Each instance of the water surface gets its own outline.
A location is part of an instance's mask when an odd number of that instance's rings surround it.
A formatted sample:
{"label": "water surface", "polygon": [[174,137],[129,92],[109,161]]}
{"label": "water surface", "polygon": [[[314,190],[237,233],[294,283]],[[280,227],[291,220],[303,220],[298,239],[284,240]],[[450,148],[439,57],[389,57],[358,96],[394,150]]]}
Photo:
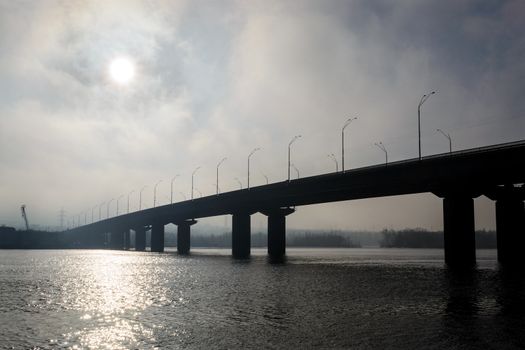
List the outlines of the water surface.
{"label": "water surface", "polygon": [[180,257],[174,251],[162,254],[133,252],[76,250],[50,251],[0,250],[0,348],[100,348],[115,349],[148,348],[224,349],[229,348],[373,348],[434,349],[503,348],[525,348],[525,280],[522,273],[498,269],[494,251],[478,251],[478,268],[470,272],[454,272],[443,267],[443,250],[387,249],[289,249],[286,263],[270,265],[263,250],[255,250],[249,261],[232,260],[227,249],[194,250],[189,257]]}

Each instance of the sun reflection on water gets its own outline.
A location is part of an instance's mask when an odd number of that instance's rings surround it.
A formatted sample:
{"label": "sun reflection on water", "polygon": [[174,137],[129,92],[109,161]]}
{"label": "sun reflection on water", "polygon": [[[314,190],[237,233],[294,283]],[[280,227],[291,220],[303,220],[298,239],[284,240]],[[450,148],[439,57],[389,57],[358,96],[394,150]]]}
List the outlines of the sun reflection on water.
{"label": "sun reflection on water", "polygon": [[[174,300],[169,299],[167,284],[159,278],[160,274],[156,273],[157,263],[164,257],[152,258],[151,254],[142,264],[137,264],[137,255],[124,252],[96,252],[77,262],[74,270],[78,271],[75,278],[65,279],[65,284],[61,289],[61,304],[65,308],[80,312],[78,320],[80,327],[71,327],[72,331],[63,335],[68,344],[80,344],[80,348],[115,349],[127,349],[141,343],[155,344],[155,328],[159,326],[154,319],[147,323],[137,321],[146,309],[160,305],[167,305],[181,302],[182,296]],[[178,267],[174,267],[175,273]]]}

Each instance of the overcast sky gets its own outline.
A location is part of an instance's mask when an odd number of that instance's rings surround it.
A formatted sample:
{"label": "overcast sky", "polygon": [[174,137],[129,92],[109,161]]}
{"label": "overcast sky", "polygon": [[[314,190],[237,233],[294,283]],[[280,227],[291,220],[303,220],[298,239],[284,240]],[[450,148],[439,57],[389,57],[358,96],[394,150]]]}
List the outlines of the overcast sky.
{"label": "overcast sky", "polygon": [[[225,156],[219,186],[223,192],[238,188],[236,177],[246,186],[246,157],[254,147],[263,149],[252,157],[252,185],[261,184],[285,179],[287,175],[287,144],[294,135],[303,135],[293,146],[293,161],[303,177],[335,170],[335,163],[326,155],[334,153],[340,161],[340,128],[348,117],[358,116],[347,130],[346,168],[381,163],[385,156],[373,143],[382,141],[393,161],[417,156],[417,105],[423,93],[438,90],[422,107],[422,148],[424,156],[448,151],[448,139],[435,131],[438,127],[451,135],[455,150],[525,139],[525,1],[334,1],[135,1],[131,0],[49,1],[0,0],[0,224],[21,226],[20,205],[26,203],[31,223],[56,226],[60,208],[67,210],[67,218],[91,210],[100,203],[124,195],[119,202],[121,212],[126,206],[126,196],[131,190],[131,210],[138,209],[138,192],[145,184],[143,206],[152,206],[154,184],[160,179],[157,198],[161,204],[169,202],[171,178],[178,173],[174,191],[176,202],[190,196],[191,171],[201,166],[196,175],[196,188],[205,195],[215,192],[215,165]],[[418,227],[442,228],[441,200],[429,194],[304,207],[288,218],[290,226],[298,228],[367,229]],[[128,84],[119,84],[110,78],[109,65],[117,57],[127,58],[135,67],[135,76]],[[476,202],[478,228],[494,228],[493,204],[483,197]],[[109,210],[115,214],[115,200]]]}

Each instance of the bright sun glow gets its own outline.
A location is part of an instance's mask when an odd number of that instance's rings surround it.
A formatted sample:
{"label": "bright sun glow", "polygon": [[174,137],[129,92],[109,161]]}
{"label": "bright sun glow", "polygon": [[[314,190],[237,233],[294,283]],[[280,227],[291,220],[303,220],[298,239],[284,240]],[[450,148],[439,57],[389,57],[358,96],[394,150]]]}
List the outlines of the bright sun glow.
{"label": "bright sun glow", "polygon": [[123,58],[117,58],[112,61],[109,68],[109,73],[112,80],[119,84],[125,85],[132,81],[134,77],[135,73],[135,68],[133,64],[129,59]]}

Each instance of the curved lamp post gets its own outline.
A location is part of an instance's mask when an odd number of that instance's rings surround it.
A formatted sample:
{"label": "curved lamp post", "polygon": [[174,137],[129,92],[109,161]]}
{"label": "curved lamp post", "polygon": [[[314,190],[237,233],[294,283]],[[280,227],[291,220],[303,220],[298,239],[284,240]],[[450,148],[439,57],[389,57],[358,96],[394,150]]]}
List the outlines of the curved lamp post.
{"label": "curved lamp post", "polygon": [[418,136],[419,156],[419,160],[421,160],[421,128],[420,124],[421,110],[422,105],[427,101],[430,96],[436,93],[436,91],[432,91],[431,93],[427,94],[425,94],[422,96],[418,105]]}
{"label": "curved lamp post", "polygon": [[293,164],[291,164],[291,168],[292,166],[296,172],[297,176],[297,180],[298,179],[300,178],[300,174],[298,168]]}
{"label": "curved lamp post", "polygon": [[448,139],[449,143],[449,153],[453,152],[452,151],[452,142],[450,134],[446,133],[442,130],[441,129],[437,129],[437,132],[440,132],[442,134]]}
{"label": "curved lamp post", "polygon": [[200,197],[201,199],[203,195],[201,191],[197,188],[195,188],[195,190],[198,194],[199,193]]}
{"label": "curved lamp post", "polygon": [[130,195],[134,193],[136,191],[134,190],[133,190],[129,192],[127,196],[127,213],[129,213],[130,207]]}
{"label": "curved lamp post", "polygon": [[268,176],[267,176],[263,173],[261,173],[264,178],[265,178],[267,186],[269,184],[269,180]]}
{"label": "curved lamp post", "polygon": [[218,196],[219,192],[219,168],[222,163],[228,158],[225,157],[217,164],[216,169],[216,193]]}
{"label": "curved lamp post", "polygon": [[115,203],[117,203],[116,210],[116,216],[118,216],[119,212],[119,203],[120,199],[124,197],[124,194],[123,194],[117,198],[117,202]]}
{"label": "curved lamp post", "polygon": [[380,149],[385,153],[385,165],[388,164],[388,154],[386,148],[383,144],[384,143],[380,142],[378,143],[374,143],[375,147],[376,146]]}
{"label": "curved lamp post", "polygon": [[242,189],[242,183],[236,176],[235,179],[238,183],[240,187],[241,191]]}
{"label": "curved lamp post", "polygon": [[288,145],[288,181],[290,181],[290,176],[291,158],[291,146],[297,139],[303,137],[300,135],[295,135],[291,140]]}
{"label": "curved lamp post", "polygon": [[95,222],[94,221],[94,209],[98,206],[94,206],[93,208],[92,206],[91,213],[91,223]]}
{"label": "curved lamp post", "polygon": [[115,199],[113,198],[107,202],[107,218],[109,218],[109,211],[110,205]]}
{"label": "curved lamp post", "polygon": [[161,180],[159,180],[154,186],[154,191],[153,191],[154,196],[153,201],[153,207],[156,207],[156,193],[158,185],[163,181]]}
{"label": "curved lamp post", "polygon": [[170,202],[172,205],[173,201],[173,184],[175,179],[181,175],[178,174],[176,175],[171,179],[170,188]]}
{"label": "curved lamp post", "polygon": [[192,172],[191,187],[191,198],[193,201],[194,195],[194,177],[196,173],[201,167],[200,166],[198,167]]}
{"label": "curved lamp post", "polygon": [[336,172],[340,171],[338,169],[338,163],[337,159],[333,153],[331,154],[329,154],[328,157],[332,159],[334,162],[336,166]]}
{"label": "curved lamp post", "polygon": [[261,150],[260,148],[256,148],[251,151],[252,152],[248,155],[247,164],[247,189],[251,188],[250,187],[250,159],[252,155],[256,152]]}
{"label": "curved lamp post", "polygon": [[103,203],[99,204],[99,222],[101,219],[101,210],[102,206],[107,202],[101,202]]}
{"label": "curved lamp post", "polygon": [[149,186],[146,185],[144,186],[143,186],[139,192],[139,211],[140,211],[142,207],[141,208],[142,202],[142,192],[145,191],[143,190]]}
{"label": "curved lamp post", "polygon": [[357,117],[353,117],[346,120],[346,121],[342,128],[341,133],[341,152],[342,160],[341,158],[342,164],[342,172],[346,171],[345,170],[345,163],[344,165],[345,158],[344,153],[345,147],[344,142],[345,144],[344,133],[345,129],[349,126],[351,122],[357,119]]}

